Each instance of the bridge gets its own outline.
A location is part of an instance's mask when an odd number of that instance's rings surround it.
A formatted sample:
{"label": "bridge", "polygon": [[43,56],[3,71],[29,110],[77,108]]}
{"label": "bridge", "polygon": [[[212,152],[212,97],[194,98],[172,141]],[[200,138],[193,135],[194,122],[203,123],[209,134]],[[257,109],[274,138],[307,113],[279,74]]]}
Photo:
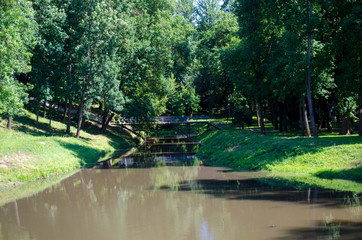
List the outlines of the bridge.
{"label": "bridge", "polygon": [[[156,126],[158,126],[160,129],[174,127],[178,134],[176,136],[172,134],[173,135],[172,139],[179,138],[188,138],[194,136],[193,132],[197,132],[196,135],[201,133],[200,130],[202,125],[206,125],[207,127],[206,131],[209,131],[211,127],[218,130],[224,130],[224,128],[215,124],[211,122],[209,116],[194,116],[190,117],[180,116],[159,116],[161,117],[156,117],[154,121],[146,124]],[[121,119],[121,121],[116,125],[120,125],[124,128],[132,132],[137,135],[140,135],[135,129],[139,126],[141,126],[145,124],[132,119]],[[196,125],[197,131],[191,127]]]}
{"label": "bridge", "polygon": [[[119,167],[123,164],[126,168],[128,165],[133,164],[143,158],[148,158],[153,159],[150,161],[167,161],[168,163],[172,162],[174,158],[184,158],[191,162],[195,160],[192,156],[196,154],[199,148],[203,143],[198,140],[197,136],[211,130],[212,128],[218,130],[224,130],[224,128],[210,121],[210,117],[204,116],[183,117],[175,116],[164,116],[155,118],[154,121],[147,123],[138,122],[132,118],[132,120],[123,118],[117,123],[111,121],[110,125],[115,125],[120,126],[130,132],[140,137],[144,140],[142,145],[137,150],[126,155],[122,158],[123,160],[119,162]],[[154,126],[150,128],[147,138],[141,133],[145,124]],[[101,166],[109,167],[113,164],[108,161]]]}

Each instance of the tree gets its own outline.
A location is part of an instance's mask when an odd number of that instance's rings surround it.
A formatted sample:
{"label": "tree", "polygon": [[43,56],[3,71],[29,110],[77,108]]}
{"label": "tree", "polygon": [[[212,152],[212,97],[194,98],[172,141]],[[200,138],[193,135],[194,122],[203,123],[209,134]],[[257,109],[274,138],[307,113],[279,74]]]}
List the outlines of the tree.
{"label": "tree", "polygon": [[197,52],[198,60],[200,64],[198,69],[199,73],[195,80],[196,91],[200,96],[200,104],[202,108],[211,112],[213,108],[225,108],[228,103],[228,96],[232,94],[234,90],[234,85],[230,78],[229,74],[221,62],[221,49],[230,43],[231,39],[237,35],[238,25],[236,17],[230,12],[223,11],[217,0],[204,0],[198,2],[197,28],[199,37],[199,42]]}
{"label": "tree", "polygon": [[140,122],[146,123],[153,121],[154,117],[165,113],[167,100],[167,86],[172,72],[173,62],[172,49],[173,45],[172,40],[174,33],[172,18],[174,7],[171,1],[152,0],[154,1],[140,1],[135,3],[129,10],[131,13],[129,23],[133,25],[134,33],[131,35],[133,42],[126,53],[128,59],[122,67],[120,72],[121,88],[125,96],[125,107],[123,112],[126,117],[130,119],[134,119]]}
{"label": "tree", "polygon": [[189,84],[193,83],[183,84],[177,83],[175,78],[172,75],[169,82],[168,91],[168,99],[166,107],[167,107],[167,113],[171,115],[180,116],[191,116],[193,112],[199,110],[199,101],[200,101],[199,97],[196,93],[194,88]]}
{"label": "tree", "polygon": [[[35,0],[33,5],[35,10],[35,18],[38,24],[38,34],[37,43],[33,52],[32,63],[32,71],[30,77],[31,83],[35,86],[31,92],[32,96],[36,96],[38,105],[38,110],[40,102],[43,102],[45,108],[48,102],[51,106],[65,100],[66,94],[66,80],[67,74],[66,70],[67,58],[65,48],[66,41],[68,37],[65,30],[66,20],[67,16],[65,12],[59,5],[58,1],[52,0],[53,1]],[[45,110],[44,108],[44,118],[45,116]],[[49,112],[53,112],[51,108]],[[51,114],[49,114],[49,118],[51,118]]]}
{"label": "tree", "polygon": [[21,114],[24,105],[27,101],[26,87],[17,81],[15,77],[16,73],[27,72],[30,70],[30,66],[31,50],[34,44],[36,29],[36,24],[34,20],[34,15],[31,3],[25,0],[20,0],[18,1],[1,1],[0,4],[0,85],[0,115],[8,116],[8,127],[10,130],[11,124],[11,120],[13,116]]}
{"label": "tree", "polygon": [[180,14],[183,18],[183,19],[189,23],[193,23],[196,17],[196,13],[197,9],[194,5],[194,0],[177,0],[176,10],[178,14]]}
{"label": "tree", "polygon": [[350,1],[345,0],[334,2],[322,1],[325,14],[323,14],[331,31],[331,42],[330,47],[333,54],[335,67],[334,70],[335,81],[338,89],[336,95],[339,101],[338,105],[342,119],[342,129],[341,134],[345,134],[353,132],[353,125],[351,125],[351,121],[357,107],[350,107],[356,104],[359,105],[359,111],[358,115],[359,121],[359,135],[362,136],[362,80],[361,59],[362,47],[360,43],[361,21],[362,8],[360,1]]}
{"label": "tree", "polygon": [[307,71],[306,84],[307,94],[308,104],[311,122],[313,134],[313,137],[316,138],[318,137],[318,134],[316,126],[315,121],[313,106],[312,101],[311,80],[311,27],[310,20],[313,10],[312,0],[307,0],[308,18],[308,27],[309,31],[308,32],[308,43],[307,64]]}
{"label": "tree", "polygon": [[273,18],[268,18],[268,13],[275,11],[276,6],[272,3],[262,1],[240,0],[235,11],[238,17],[240,29],[239,34],[240,40],[236,39],[230,44],[230,48],[226,50],[225,64],[228,68],[234,82],[238,90],[251,97],[257,102],[258,110],[258,115],[260,119],[261,133],[263,136],[265,134],[264,119],[263,100],[270,94],[270,83],[267,78],[267,71],[266,64],[271,56],[271,52],[275,38],[276,25]]}

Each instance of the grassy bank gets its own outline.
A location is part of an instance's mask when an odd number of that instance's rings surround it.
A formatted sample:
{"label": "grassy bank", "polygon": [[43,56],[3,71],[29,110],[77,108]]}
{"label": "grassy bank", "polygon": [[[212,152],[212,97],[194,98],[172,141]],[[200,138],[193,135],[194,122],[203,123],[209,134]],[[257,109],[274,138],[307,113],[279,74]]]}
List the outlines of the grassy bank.
{"label": "grassy bank", "polygon": [[[85,131],[81,131],[81,136],[78,140],[74,136],[64,134],[66,125],[57,121],[52,121],[52,128],[49,127],[48,119],[40,118],[39,123],[39,128],[35,128],[35,120],[36,116],[30,112],[26,112],[24,116],[15,118],[13,126],[11,131],[6,129],[6,121],[0,118],[0,190],[9,187],[59,174],[66,173],[78,168],[90,166],[98,161],[118,156],[125,152],[131,147],[132,143],[121,129],[109,128],[105,134],[98,134],[99,130],[95,124],[88,123],[85,127]],[[71,132],[75,133],[76,129],[73,125]]]}
{"label": "grassy bank", "polygon": [[235,169],[261,170],[270,172],[270,182],[278,182],[284,185],[288,185],[300,187],[319,187],[358,192],[362,192],[362,138],[356,135],[348,136],[341,136],[337,134],[321,134],[318,139],[300,137],[296,134],[285,135],[275,132],[270,132],[265,136],[260,136],[259,132],[256,131],[250,130],[238,130],[214,131],[204,134],[201,140],[205,145],[200,148],[198,155],[203,158],[206,164],[231,167]]}

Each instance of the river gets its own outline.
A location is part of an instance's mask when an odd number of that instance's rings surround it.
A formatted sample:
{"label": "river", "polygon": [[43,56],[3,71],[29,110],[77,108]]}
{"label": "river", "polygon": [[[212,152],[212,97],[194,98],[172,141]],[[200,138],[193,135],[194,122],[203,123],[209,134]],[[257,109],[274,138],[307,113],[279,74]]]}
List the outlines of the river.
{"label": "river", "polygon": [[0,208],[0,239],[7,240],[111,240],[115,239],[138,240],[164,240],[181,239],[190,240],[279,239],[362,239],[362,209],[360,205],[361,197],[350,193],[316,189],[298,190],[274,187],[264,183],[268,178],[266,174],[257,172],[233,172],[228,169],[202,166],[166,166],[111,169],[89,169],[83,170],[35,195],[6,204]]}

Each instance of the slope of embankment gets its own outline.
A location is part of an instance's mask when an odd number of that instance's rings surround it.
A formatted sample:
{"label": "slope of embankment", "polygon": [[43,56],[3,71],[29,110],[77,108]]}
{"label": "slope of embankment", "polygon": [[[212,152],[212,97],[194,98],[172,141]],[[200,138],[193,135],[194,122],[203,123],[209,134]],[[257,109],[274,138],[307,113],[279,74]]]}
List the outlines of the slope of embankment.
{"label": "slope of embankment", "polygon": [[[44,118],[40,118],[38,128],[34,128],[36,116],[30,112],[26,112],[24,116],[15,118],[11,131],[5,128],[7,122],[3,119],[0,119],[0,189],[6,188],[19,185],[23,183],[46,178],[50,176],[66,173],[79,168],[90,166],[98,161],[118,156],[125,152],[131,147],[132,143],[121,129],[110,127],[105,134],[100,134],[95,124],[89,124],[85,126],[85,130],[81,132],[81,137],[78,139],[71,135],[65,134],[66,125],[60,122],[52,121],[51,129],[49,126],[49,120]],[[74,134],[76,130],[73,126],[70,131]]]}
{"label": "slope of embankment", "polygon": [[236,170],[260,170],[269,172],[270,177],[269,181],[279,185],[283,185],[292,186],[300,188],[313,187],[318,187],[357,192],[362,192],[362,137],[355,135],[347,136],[343,136],[335,134],[329,134],[321,135],[318,139],[306,138],[295,135],[288,135],[276,133],[269,133],[265,136],[260,136],[260,134],[251,130],[228,130],[224,131],[214,131],[204,134],[201,140],[204,144],[199,150],[198,155],[206,164],[211,165],[231,167]]}

